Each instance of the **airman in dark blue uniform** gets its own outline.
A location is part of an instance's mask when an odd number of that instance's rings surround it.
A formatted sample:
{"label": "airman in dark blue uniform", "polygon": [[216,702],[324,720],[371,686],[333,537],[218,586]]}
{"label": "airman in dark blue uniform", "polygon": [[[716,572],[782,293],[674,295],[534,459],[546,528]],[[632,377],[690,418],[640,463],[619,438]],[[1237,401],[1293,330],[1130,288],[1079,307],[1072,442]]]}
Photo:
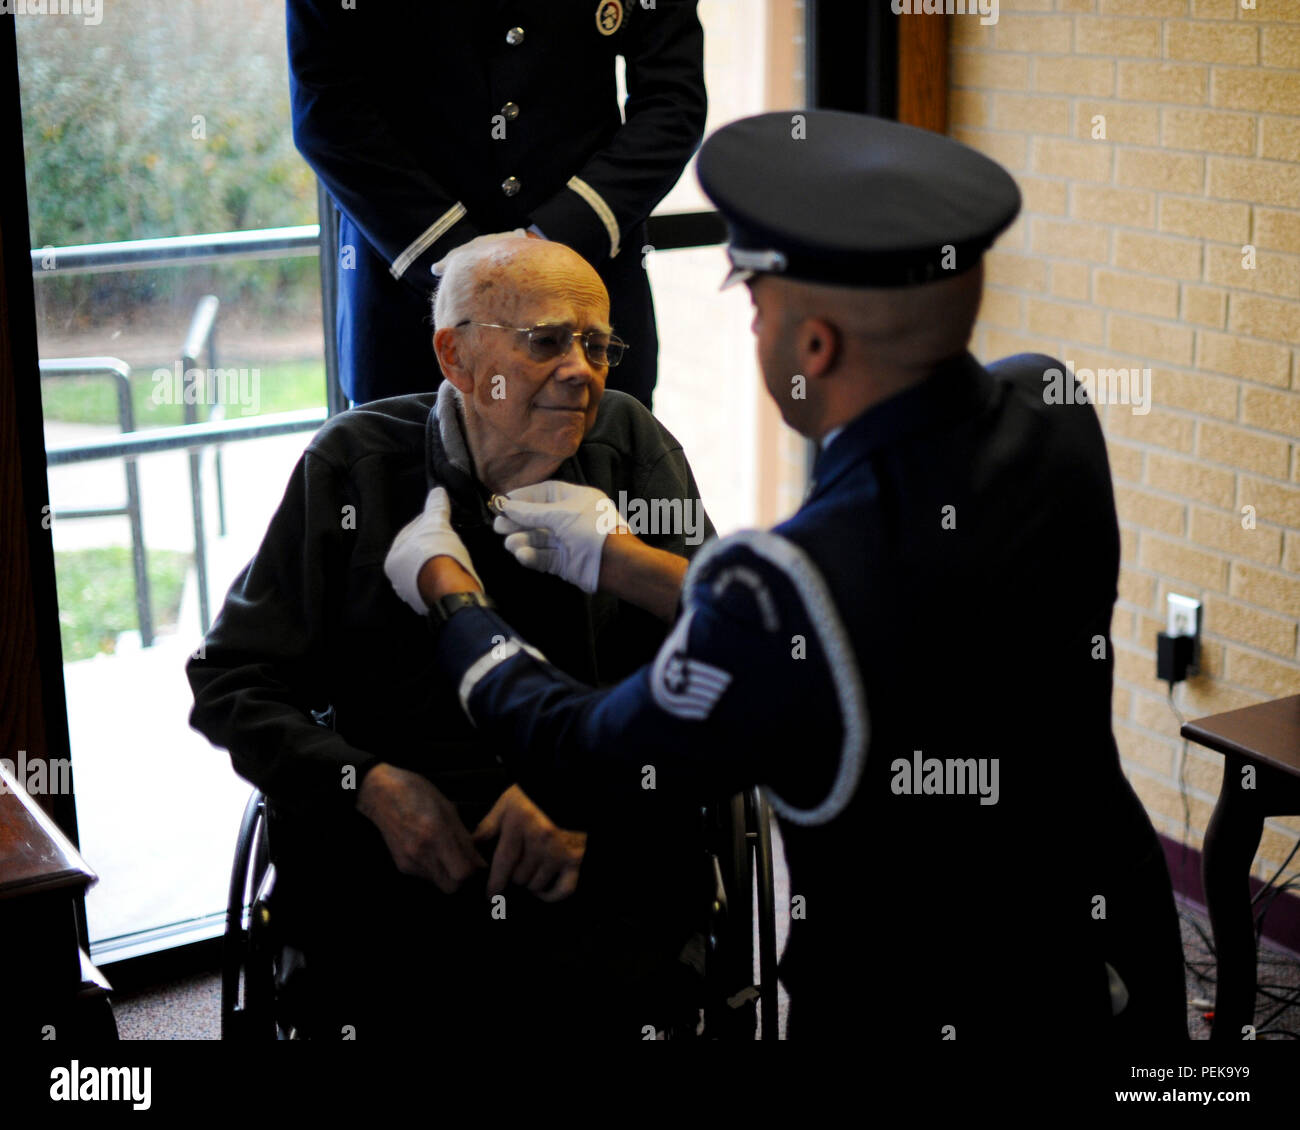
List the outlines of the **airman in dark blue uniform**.
{"label": "airman in dark blue uniform", "polygon": [[[656,377],[657,341],[649,284],[643,265],[646,217],[675,183],[702,136],[706,106],[697,0],[549,0],[544,5],[508,0],[413,3],[403,0],[347,5],[334,0],[288,0],[288,43],[295,142],[340,208],[338,326],[340,376],[345,392],[356,402],[432,389],[439,379],[428,320],[433,267],[449,250],[480,234],[523,228],[572,246],[597,268],[610,293],[613,326],[631,348],[610,385],[649,404]],[[626,122],[622,120],[616,94],[615,58],[626,58]]]}
{"label": "airman in dark blue uniform", "polygon": [[[745,118],[712,135],[700,154],[700,182],[730,223],[733,275],[750,286],[763,379],[790,424],[821,443],[809,496],[797,513],[770,532],[743,532],[705,546],[685,574],[677,623],[654,662],[616,687],[593,691],[558,673],[490,609],[445,556],[424,563],[420,591],[438,615],[438,658],[472,720],[523,764],[586,777],[595,788],[629,797],[653,788],[722,796],[748,783],[764,783],[779,818],[790,870],[791,934],[780,972],[791,996],[790,1035],[819,1038],[868,1032],[890,1044],[1018,1045],[1185,1036],[1181,948],[1167,871],[1151,823],[1122,774],[1109,718],[1113,665],[1109,631],[1119,569],[1119,537],[1105,446],[1094,406],[1043,395],[1053,358],[1026,354],[984,368],[966,349],[982,290],[981,255],[1020,209],[1014,180],[991,160],[943,136],[867,117],[812,111]],[[601,587],[618,585],[637,539],[583,521],[583,501],[541,502],[508,501],[500,523],[520,561],[564,574],[567,558],[601,552]],[[641,580],[672,570],[646,560]]]}

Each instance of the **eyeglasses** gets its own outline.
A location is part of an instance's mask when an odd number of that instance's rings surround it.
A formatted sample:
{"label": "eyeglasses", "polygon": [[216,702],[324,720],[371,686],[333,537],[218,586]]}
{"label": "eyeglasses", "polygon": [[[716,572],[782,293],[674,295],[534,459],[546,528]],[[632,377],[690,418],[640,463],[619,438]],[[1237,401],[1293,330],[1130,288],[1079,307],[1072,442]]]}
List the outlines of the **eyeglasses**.
{"label": "eyeglasses", "polygon": [[535,361],[551,361],[567,356],[575,338],[581,341],[586,357],[593,366],[617,367],[628,347],[619,337],[600,331],[577,332],[564,324],[545,324],[528,327],[519,327],[465,320],[457,324],[457,328],[468,325],[503,329],[526,335],[530,354]]}

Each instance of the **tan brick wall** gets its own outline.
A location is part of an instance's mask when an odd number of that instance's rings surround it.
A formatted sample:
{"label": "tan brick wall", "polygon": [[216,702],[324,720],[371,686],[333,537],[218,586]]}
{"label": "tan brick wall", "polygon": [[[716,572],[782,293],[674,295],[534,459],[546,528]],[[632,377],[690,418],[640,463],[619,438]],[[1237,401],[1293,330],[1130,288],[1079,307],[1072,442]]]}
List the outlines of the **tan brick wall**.
{"label": "tan brick wall", "polygon": [[[1160,830],[1183,835],[1185,786],[1192,844],[1199,847],[1223,775],[1220,756],[1185,744],[1155,669],[1155,638],[1170,591],[1204,601],[1204,673],[1180,687],[1177,698],[1185,717],[1202,716],[1300,692],[1300,112],[1300,0],[1256,0],[1253,12],[1230,0],[1003,0],[996,26],[982,27],[977,16],[951,16],[951,134],[1006,164],[1022,188],[1026,213],[987,257],[988,285],[973,348],[985,360],[1024,350],[1042,350],[1078,366],[1151,369],[1151,407],[1144,415],[1121,403],[1099,406],[1108,440],[1122,535],[1122,569],[1113,634],[1116,653],[1115,730],[1126,770]],[[1300,817],[1268,820],[1254,871],[1272,874],[1298,838]]]}

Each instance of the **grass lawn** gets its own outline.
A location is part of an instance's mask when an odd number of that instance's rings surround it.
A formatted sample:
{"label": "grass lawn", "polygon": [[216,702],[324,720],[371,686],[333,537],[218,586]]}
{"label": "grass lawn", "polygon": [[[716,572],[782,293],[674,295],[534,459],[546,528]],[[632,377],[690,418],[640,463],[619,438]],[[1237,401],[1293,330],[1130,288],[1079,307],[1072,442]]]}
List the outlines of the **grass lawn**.
{"label": "grass lawn", "polygon": [[[63,659],[65,663],[115,651],[117,633],[139,628],[135,599],[134,574],[130,547],[116,546],[55,553],[55,560]],[[176,624],[183,583],[193,555],[177,551],[153,549],[146,554],[151,587],[151,604],[155,631]]]}
{"label": "grass lawn", "polygon": [[[228,378],[230,391],[236,399],[226,404],[226,419],[325,406],[325,381],[323,360],[281,362],[258,367],[257,381],[254,387],[251,367],[231,364],[230,368],[247,368],[248,374],[239,385],[234,377]],[[104,377],[51,378],[41,380],[44,418],[79,423],[112,424],[118,423],[116,384]],[[168,369],[169,379],[165,382],[155,381],[152,369],[139,369],[130,374],[136,428],[183,425],[184,404],[166,402],[175,399],[174,369]],[[198,418],[205,421],[210,410],[208,402],[198,404]],[[254,393],[241,403],[238,396]],[[245,407],[254,407],[258,410],[245,412]]]}

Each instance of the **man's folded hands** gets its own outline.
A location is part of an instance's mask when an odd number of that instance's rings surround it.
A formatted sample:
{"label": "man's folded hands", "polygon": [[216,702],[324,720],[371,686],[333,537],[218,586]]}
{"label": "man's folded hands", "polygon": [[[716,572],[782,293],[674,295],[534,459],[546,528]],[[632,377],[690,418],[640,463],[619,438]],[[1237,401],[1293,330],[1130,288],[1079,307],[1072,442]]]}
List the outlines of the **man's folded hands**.
{"label": "man's folded hands", "polygon": [[433,784],[420,774],[381,762],[363,776],[357,802],[357,809],[377,826],[398,870],[404,874],[431,880],[444,894],[453,894],[474,872],[488,866],[477,850],[454,807]]}
{"label": "man's folded hands", "polygon": [[570,896],[576,889],[587,840],[587,833],[564,830],[555,825],[518,785],[513,785],[503,793],[475,830],[473,840],[481,846],[496,838],[488,882],[488,895],[501,894],[509,883],[526,888],[544,902],[556,902]]}
{"label": "man's folded hands", "polygon": [[[445,894],[454,894],[472,875],[488,868],[487,894],[502,894],[510,884],[527,889],[545,903],[567,899],[576,889],[587,840],[586,833],[565,830],[555,825],[518,785],[512,785],[498,799],[471,836],[451,802],[424,776],[383,762],[364,775],[357,808],[377,826],[399,872],[431,881]],[[495,840],[489,865],[480,850]]]}

